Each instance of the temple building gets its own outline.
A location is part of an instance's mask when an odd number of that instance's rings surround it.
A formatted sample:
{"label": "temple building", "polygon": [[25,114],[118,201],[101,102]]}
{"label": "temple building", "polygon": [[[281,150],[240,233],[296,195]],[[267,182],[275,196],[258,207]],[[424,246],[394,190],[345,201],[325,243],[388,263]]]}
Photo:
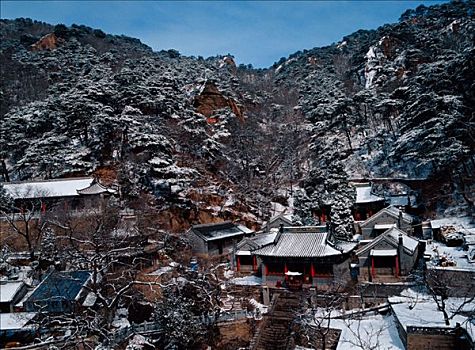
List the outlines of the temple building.
{"label": "temple building", "polygon": [[252,253],[258,249],[273,242],[278,233],[276,229],[273,233],[264,233],[258,234],[253,237],[247,237],[242,240],[237,244],[235,252],[235,261],[236,271],[242,274],[256,273],[260,271],[261,259]]}
{"label": "temple building", "polygon": [[371,184],[367,183],[352,183],[356,190],[356,196],[355,203],[353,209],[353,214],[355,221],[361,221],[365,220],[369,218],[385,206],[385,198],[378,196],[373,193],[373,189]]}
{"label": "temple building", "polygon": [[78,211],[97,208],[101,207],[103,198],[117,193],[117,189],[103,185],[96,179],[92,177],[80,177],[76,178],[69,178],[45,180],[37,180],[18,182],[7,182],[2,184],[9,196],[13,198],[15,208],[19,209],[31,207],[32,204],[37,203],[41,205],[41,211],[46,212],[54,207],[55,210]]}
{"label": "temple building", "polygon": [[374,215],[363,222],[358,223],[357,232],[361,235],[363,240],[373,239],[392,227],[396,227],[404,231],[408,234],[412,234],[413,232],[414,217],[395,207],[390,206],[381,210]]}
{"label": "temple building", "polygon": [[350,254],[356,248],[356,243],[348,242],[332,242],[326,226],[303,226],[301,227],[281,227],[274,239],[261,247],[251,252],[251,256],[256,256],[260,264],[263,284],[272,287],[278,287],[282,286],[290,288],[314,287],[325,290],[334,287],[344,287],[351,281],[350,270]]}
{"label": "temple building", "polygon": [[226,254],[232,251],[234,246],[245,237],[250,236],[255,232],[245,226],[226,221],[226,222],[195,225],[194,224],[186,234],[189,238],[192,246],[193,253],[208,255],[217,255]]}
{"label": "temple building", "polygon": [[265,231],[269,233],[272,229],[276,229],[280,228],[281,225],[287,226],[291,226],[293,225],[292,221],[292,217],[291,214],[281,214],[274,216],[268,220],[270,221],[265,224]]}
{"label": "temple building", "polygon": [[413,237],[409,237],[407,233],[395,227],[392,227],[376,238],[356,251],[359,263],[359,274],[361,279],[372,282],[395,282],[400,281],[400,276],[407,276],[413,268],[417,260],[419,252],[419,241]]}

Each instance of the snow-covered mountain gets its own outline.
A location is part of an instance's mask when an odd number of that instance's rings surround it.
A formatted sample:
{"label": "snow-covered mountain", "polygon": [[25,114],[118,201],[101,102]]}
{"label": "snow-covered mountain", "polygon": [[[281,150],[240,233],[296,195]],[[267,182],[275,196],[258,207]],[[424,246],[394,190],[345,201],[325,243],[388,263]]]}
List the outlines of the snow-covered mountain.
{"label": "snow-covered mountain", "polygon": [[293,203],[288,193],[295,193],[295,219],[311,222],[310,210],[331,205],[334,219],[344,234],[350,223],[348,214],[355,195],[347,183],[350,177],[404,177],[432,179],[433,202],[442,198],[445,205],[466,204],[473,209],[475,101],[474,70],[474,1],[458,1],[431,7],[420,6],[403,14],[399,22],[370,31],[359,31],[330,46],[298,52],[264,70],[236,64],[231,55],[207,58],[185,57],[173,50],[154,52],[137,39],[112,35],[83,26],[54,26],[26,19],[0,20],[1,119],[0,142],[1,172],[4,180],[61,177],[95,173],[113,178],[120,182],[130,200],[145,194],[162,210],[164,225],[179,231],[193,222],[213,221],[217,218],[240,219],[254,225],[272,214],[272,202],[285,206]]}

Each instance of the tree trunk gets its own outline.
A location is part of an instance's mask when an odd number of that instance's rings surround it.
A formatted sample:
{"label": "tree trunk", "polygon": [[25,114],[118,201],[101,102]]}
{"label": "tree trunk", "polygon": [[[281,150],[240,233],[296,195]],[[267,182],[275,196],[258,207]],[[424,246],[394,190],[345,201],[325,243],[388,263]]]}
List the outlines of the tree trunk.
{"label": "tree trunk", "polygon": [[8,172],[5,161],[4,159],[1,160],[2,170],[2,174],[5,182],[10,182],[10,180]]}

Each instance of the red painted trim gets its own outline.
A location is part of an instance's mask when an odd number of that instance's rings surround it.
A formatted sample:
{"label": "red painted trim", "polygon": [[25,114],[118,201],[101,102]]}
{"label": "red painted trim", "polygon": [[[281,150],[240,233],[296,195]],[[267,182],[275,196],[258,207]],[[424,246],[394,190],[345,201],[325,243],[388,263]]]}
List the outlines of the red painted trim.
{"label": "red painted trim", "polygon": [[239,273],[240,269],[240,258],[241,257],[237,256],[237,270]]}

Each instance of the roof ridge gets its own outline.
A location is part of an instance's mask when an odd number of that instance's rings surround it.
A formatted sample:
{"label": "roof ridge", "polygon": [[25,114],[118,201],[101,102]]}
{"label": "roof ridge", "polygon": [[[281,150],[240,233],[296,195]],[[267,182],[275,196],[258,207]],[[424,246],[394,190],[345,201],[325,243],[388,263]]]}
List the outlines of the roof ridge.
{"label": "roof ridge", "polygon": [[18,181],[0,182],[2,185],[15,184],[21,184],[36,183],[57,182],[69,181],[80,180],[84,180],[89,179],[94,180],[94,177],[90,176],[86,176],[82,177],[77,177],[65,178],[45,179],[40,179],[38,180],[34,179],[32,180]]}

